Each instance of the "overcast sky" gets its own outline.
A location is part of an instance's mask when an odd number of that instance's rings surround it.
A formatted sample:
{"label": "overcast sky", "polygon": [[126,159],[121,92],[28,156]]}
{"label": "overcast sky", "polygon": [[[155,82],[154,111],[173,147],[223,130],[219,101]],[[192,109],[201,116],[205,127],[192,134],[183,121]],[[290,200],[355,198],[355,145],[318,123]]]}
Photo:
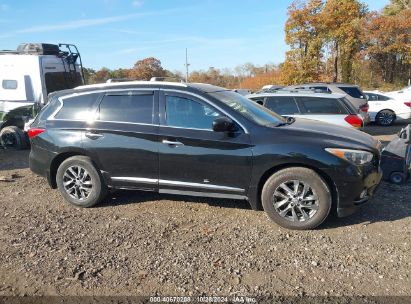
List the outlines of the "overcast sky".
{"label": "overcast sky", "polygon": [[[284,24],[287,18],[287,8],[291,1],[285,0],[129,0],[74,0],[68,1],[0,0],[0,49],[15,49],[20,42],[74,43],[79,47],[85,66],[98,69],[104,66],[112,69],[131,67],[137,60],[152,56],[161,60],[164,67],[170,70],[184,70],[185,48],[189,49],[189,59],[192,69],[199,69],[232,67],[248,62],[256,64],[279,63],[283,61],[286,48],[284,40]],[[365,0],[371,10],[379,10],[388,3],[388,0]]]}

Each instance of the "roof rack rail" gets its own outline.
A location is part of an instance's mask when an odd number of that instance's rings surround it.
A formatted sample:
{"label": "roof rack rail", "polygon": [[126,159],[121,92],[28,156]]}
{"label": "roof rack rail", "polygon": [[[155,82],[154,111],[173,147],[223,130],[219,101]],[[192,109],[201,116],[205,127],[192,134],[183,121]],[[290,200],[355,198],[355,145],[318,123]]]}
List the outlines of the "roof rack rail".
{"label": "roof rack rail", "polygon": [[135,80],[128,78],[111,78],[107,80],[106,83],[110,83],[125,82],[135,81]]}
{"label": "roof rack rail", "polygon": [[178,82],[185,83],[185,81],[177,77],[170,77],[166,76],[164,77],[153,77],[149,80],[152,82],[161,81],[163,81],[178,80],[174,82]]}
{"label": "roof rack rail", "polygon": [[281,89],[274,92],[272,93],[279,92],[279,93],[284,92],[299,93],[316,93],[327,94],[331,94],[333,93],[327,90],[319,89],[288,89],[284,88],[286,89]]}

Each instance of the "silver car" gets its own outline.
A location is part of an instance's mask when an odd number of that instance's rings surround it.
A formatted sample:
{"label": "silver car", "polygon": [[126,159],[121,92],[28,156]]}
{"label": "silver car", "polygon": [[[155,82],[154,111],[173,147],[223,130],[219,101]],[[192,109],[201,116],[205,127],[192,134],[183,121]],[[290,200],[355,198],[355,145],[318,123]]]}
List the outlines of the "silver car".
{"label": "silver car", "polygon": [[368,102],[364,94],[359,86],[350,84],[340,83],[335,83],[322,82],[318,83],[311,83],[289,86],[283,89],[288,90],[301,90],[303,89],[308,90],[312,90],[321,91],[325,93],[332,93],[345,94],[347,98],[353,106],[359,110],[362,117],[365,123],[367,123],[370,121],[370,117],[368,113]]}

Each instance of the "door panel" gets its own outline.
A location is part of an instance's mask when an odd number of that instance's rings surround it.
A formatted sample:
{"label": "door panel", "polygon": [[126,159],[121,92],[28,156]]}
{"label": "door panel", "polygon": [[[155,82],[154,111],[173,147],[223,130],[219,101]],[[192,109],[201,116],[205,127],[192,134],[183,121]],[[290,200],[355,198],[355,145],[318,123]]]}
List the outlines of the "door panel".
{"label": "door panel", "polygon": [[[111,178],[111,182],[113,186],[127,188],[154,189],[158,189],[158,119],[156,119],[158,111],[158,91],[138,92],[132,92],[120,93],[125,95],[114,95],[116,96],[125,96],[119,98],[118,108],[124,111],[124,116],[120,110],[112,111],[112,116],[109,115],[110,111],[103,110],[105,99],[107,97],[114,101],[113,93],[109,96],[104,96],[100,105],[100,113],[106,113],[99,117],[107,120],[99,120],[89,123],[84,139],[84,147],[93,154],[93,160],[95,160],[99,167],[105,174]],[[147,107],[141,107],[133,113],[133,107],[137,101],[143,100],[142,96],[135,97],[135,102],[130,102],[128,98],[134,94],[144,95],[144,102],[147,102],[147,96],[151,95],[153,103],[153,109],[151,113],[147,112]],[[133,120],[133,118],[139,117],[136,121],[141,120],[146,123],[130,122],[120,122],[122,117],[127,120]],[[148,114],[153,124],[148,124],[147,117]],[[118,120],[113,122],[109,119]]]}
{"label": "door panel", "polygon": [[[160,92],[160,108],[162,120],[159,130],[160,153],[159,157],[160,191],[177,193],[172,190],[186,191],[190,194],[206,194],[212,196],[219,192],[228,196],[232,195],[240,197],[245,196],[249,185],[252,165],[252,148],[250,142],[249,135],[242,130],[232,134],[215,132],[211,130],[212,119],[210,117],[200,118],[201,112],[200,108],[192,105],[188,106],[176,105],[173,100],[177,97],[187,99],[204,106],[204,113],[211,114],[215,117],[224,115],[202,100],[188,94],[169,92]],[[170,109],[166,111],[168,97],[168,105],[182,110],[180,120],[175,116],[170,118]],[[167,119],[178,126],[167,126]],[[179,115],[178,111],[172,115]]]}

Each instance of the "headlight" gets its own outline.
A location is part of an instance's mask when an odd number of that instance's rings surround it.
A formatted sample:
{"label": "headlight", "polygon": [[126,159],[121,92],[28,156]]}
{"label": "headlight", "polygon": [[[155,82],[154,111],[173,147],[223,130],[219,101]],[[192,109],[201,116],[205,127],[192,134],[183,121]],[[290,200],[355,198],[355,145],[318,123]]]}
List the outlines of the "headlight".
{"label": "headlight", "polygon": [[326,148],[325,150],[330,153],[342,159],[344,159],[356,165],[361,165],[366,164],[372,161],[373,157],[373,154],[369,152],[360,150],[341,149],[337,148]]}

